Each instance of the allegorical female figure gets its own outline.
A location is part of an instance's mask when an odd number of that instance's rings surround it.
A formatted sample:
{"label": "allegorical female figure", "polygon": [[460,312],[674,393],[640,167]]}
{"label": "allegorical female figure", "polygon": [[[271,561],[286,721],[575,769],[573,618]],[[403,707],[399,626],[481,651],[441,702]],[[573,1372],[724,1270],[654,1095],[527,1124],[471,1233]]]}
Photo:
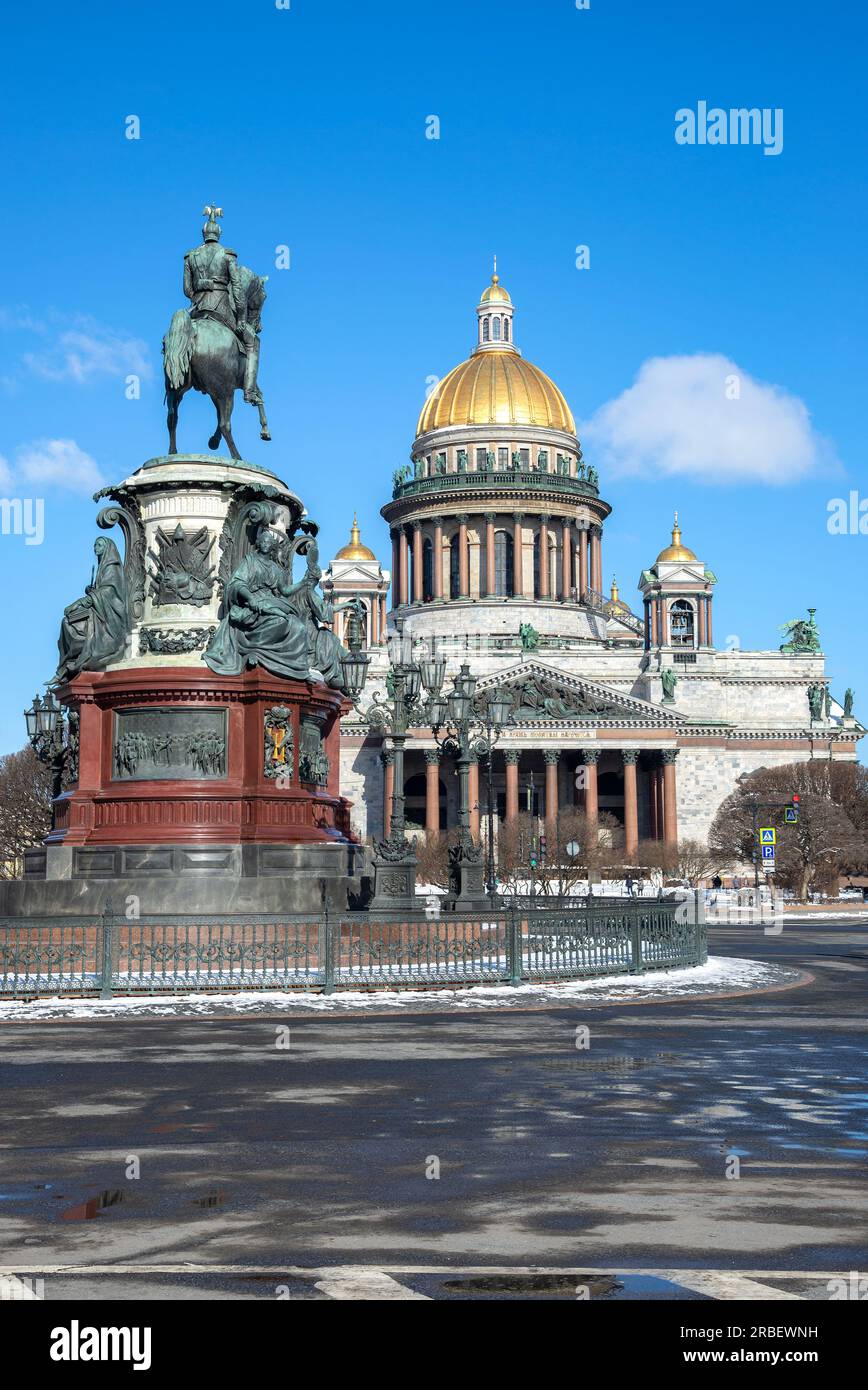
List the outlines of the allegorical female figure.
{"label": "allegorical female figure", "polygon": [[70,680],[82,670],[102,670],[113,660],[123,655],[130,626],[130,615],[125,574],[117,547],[109,537],[99,537],[93,544],[98,566],[83,596],[65,609],[58,643],[59,663],[53,682],[57,684]]}
{"label": "allegorical female figure", "polygon": [[204,655],[204,660],[212,670],[221,675],[238,675],[247,667],[260,665],[273,674],[302,681],[309,678],[308,626],[299,613],[299,601],[304,604],[304,593],[314,583],[309,570],[299,584],[288,583],[286,572],[276,558],[281,540],[273,531],[261,529],[251,550],[232,575],[225,592],[226,613]]}

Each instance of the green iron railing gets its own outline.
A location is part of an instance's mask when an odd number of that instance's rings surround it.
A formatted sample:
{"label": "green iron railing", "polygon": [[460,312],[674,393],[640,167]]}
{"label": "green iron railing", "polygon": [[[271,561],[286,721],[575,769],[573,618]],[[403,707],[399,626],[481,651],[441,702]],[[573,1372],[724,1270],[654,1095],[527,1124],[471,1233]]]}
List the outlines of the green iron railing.
{"label": "green iron railing", "polygon": [[98,918],[0,920],[0,997],[151,995],[197,991],[374,989],[552,981],[697,966],[708,958],[704,915],[686,902],[587,901],[553,909],[537,908],[522,900],[490,912],[395,919],[359,913],[306,921],[275,916],[229,916],[216,920],[191,917],[128,918],[107,909]]}
{"label": "green iron railing", "polygon": [[508,490],[532,488],[542,491],[568,493],[594,498],[599,497],[599,486],[577,477],[533,470],[489,469],[483,470],[469,469],[465,472],[447,472],[419,478],[410,478],[394,485],[393,500],[430,493],[469,490],[479,487]]}

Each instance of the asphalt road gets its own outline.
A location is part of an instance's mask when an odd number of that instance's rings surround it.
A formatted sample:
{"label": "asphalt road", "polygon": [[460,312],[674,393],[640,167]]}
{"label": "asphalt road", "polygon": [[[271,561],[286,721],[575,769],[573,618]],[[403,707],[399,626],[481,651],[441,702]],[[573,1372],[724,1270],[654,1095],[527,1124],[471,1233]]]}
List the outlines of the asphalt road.
{"label": "asphalt road", "polygon": [[[0,1265],[36,1275],[51,1265],[117,1266],[117,1273],[46,1277],[47,1295],[126,1296],[162,1297],[171,1285],[191,1297],[275,1297],[275,1270],[339,1265],[371,1268],[501,1266],[617,1270],[789,1271],[803,1276],[789,1286],[806,1297],[824,1297],[822,1272],[866,1270],[866,1164],[868,925],[827,921],[787,926],[780,938],[741,928],[712,929],[711,951],[798,965],[816,976],[812,983],[786,991],[726,999],[472,1014],[52,1022],[0,1025]],[[291,1283],[292,1296],[328,1297],[328,1281]],[[176,1270],[188,1263],[218,1272],[185,1277]],[[590,1027],[590,1047],[576,1048],[576,1029]],[[253,1281],[236,1268],[266,1271]]]}

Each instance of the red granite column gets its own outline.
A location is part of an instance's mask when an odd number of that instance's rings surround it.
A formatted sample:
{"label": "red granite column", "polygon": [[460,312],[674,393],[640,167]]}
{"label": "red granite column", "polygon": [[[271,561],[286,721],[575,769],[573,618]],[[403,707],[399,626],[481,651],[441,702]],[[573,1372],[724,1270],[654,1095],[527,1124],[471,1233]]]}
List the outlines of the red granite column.
{"label": "red granite column", "polygon": [[505,816],[507,823],[516,821],[518,814],[519,788],[518,766],[520,756],[518,751],[510,750],[505,753],[506,777],[506,795]]}
{"label": "red granite column", "polygon": [[707,621],[706,625],[707,629],[707,642],[709,647],[713,647],[712,624],[712,601],[710,596],[707,601]]}
{"label": "red granite column", "polygon": [[392,609],[398,608],[400,601],[400,585],[399,581],[400,565],[400,531],[396,530],[391,533],[392,537],[392,566],[391,585]]}
{"label": "red granite column", "polygon": [[561,596],[563,601],[569,601],[572,585],[572,542],[571,523],[569,518],[564,518],[562,524],[562,557]]}
{"label": "red granite column", "polygon": [[582,749],[582,760],[585,772],[585,814],[591,840],[596,838],[598,822],[598,791],[597,764],[599,756],[599,751],[595,749]]}
{"label": "red granite column", "polygon": [[400,590],[399,599],[401,605],[406,606],[409,602],[409,547],[406,532],[401,526],[400,536],[399,586]]}
{"label": "red granite column", "polygon": [[677,749],[663,751],[663,808],[664,842],[667,851],[674,852],[677,847],[678,838],[675,765],[678,753]]}
{"label": "red granite column", "polygon": [[433,519],[434,527],[432,560],[433,568],[433,596],[435,601],[443,599],[443,518],[438,516]]}
{"label": "red granite column", "polygon": [[580,597],[585,593],[589,586],[588,579],[588,530],[583,527],[579,533],[579,567],[578,586]]}
{"label": "red granite column", "polygon": [[523,595],[523,524],[524,516],[520,512],[513,515],[514,528],[513,533],[513,596],[520,599]]}
{"label": "red granite column", "polygon": [[549,577],[548,516],[543,514],[539,519],[538,547],[539,561],[539,599],[548,599],[550,590]]}
{"label": "red granite column", "polygon": [[551,848],[554,849],[554,839],[557,825],[558,807],[558,765],[560,754],[558,750],[546,750],[544,754],[545,768],[545,817],[547,833],[552,842]]}
{"label": "red granite column", "polygon": [[660,831],[658,813],[658,796],[657,783],[659,770],[655,765],[648,769],[647,773],[649,800],[650,833],[652,841],[659,839]]}
{"label": "red granite column", "polygon": [[459,598],[469,598],[469,572],[468,533],[467,529],[468,519],[466,514],[458,515],[459,529]]}
{"label": "red granite column", "polygon": [[638,810],[636,765],[639,753],[635,750],[622,750],[624,777],[624,814],[625,836],[625,856],[629,861],[635,859],[638,848]]}
{"label": "red granite column", "polygon": [[440,797],[439,776],[440,752],[436,750],[426,750],[425,756],[426,766],[426,834],[430,837],[439,833],[440,829],[440,812],[439,801]]}
{"label": "red granite column", "polygon": [[664,780],[662,766],[658,766],[656,774],[657,814],[658,840],[662,840],[664,836],[664,829],[665,825],[664,816]]}
{"label": "red granite column", "polygon": [[422,531],[421,520],[412,522],[413,532],[413,602],[418,604],[424,601],[422,546]]}
{"label": "red granite column", "polygon": [[698,620],[698,628],[697,645],[700,647],[706,647],[706,608],[704,598],[700,597],[697,602]]}

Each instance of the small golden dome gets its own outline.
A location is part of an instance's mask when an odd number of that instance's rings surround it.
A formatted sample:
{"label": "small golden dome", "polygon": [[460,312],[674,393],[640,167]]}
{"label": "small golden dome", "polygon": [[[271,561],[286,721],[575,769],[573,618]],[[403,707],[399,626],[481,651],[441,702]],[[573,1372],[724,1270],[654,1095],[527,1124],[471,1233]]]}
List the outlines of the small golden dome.
{"label": "small golden dome", "polygon": [[681,544],[681,533],[678,521],[678,514],[676,510],[674,517],[674,521],[671,544],[665,548],[659,553],[656,563],[665,562],[675,562],[679,561],[696,562],[697,558],[691,550]]}
{"label": "small golden dome", "polygon": [[619,591],[615,577],[613,575],[610,594],[610,600],[614,607],[620,610],[630,612],[629,606],[619,598]]}
{"label": "small golden dome", "polygon": [[511,297],[504,287],[500,284],[498,275],[495,271],[492,276],[490,285],[486,288],[481,297],[480,302],[485,303],[496,302],[511,303]]}
{"label": "small golden dome", "polygon": [[355,513],[351,530],[351,537],[349,543],[341,548],[335,556],[335,560],[359,560],[376,561],[376,556],[368,547],[361,543],[359,527]]}
{"label": "small golden dome", "polygon": [[418,421],[416,436],[450,426],[495,424],[534,425],[560,430],[574,435],[576,431],[574,418],[561,392],[545,373],[507,346],[502,348],[489,348],[472,356],[457,366],[442,379],[426,401]]}

